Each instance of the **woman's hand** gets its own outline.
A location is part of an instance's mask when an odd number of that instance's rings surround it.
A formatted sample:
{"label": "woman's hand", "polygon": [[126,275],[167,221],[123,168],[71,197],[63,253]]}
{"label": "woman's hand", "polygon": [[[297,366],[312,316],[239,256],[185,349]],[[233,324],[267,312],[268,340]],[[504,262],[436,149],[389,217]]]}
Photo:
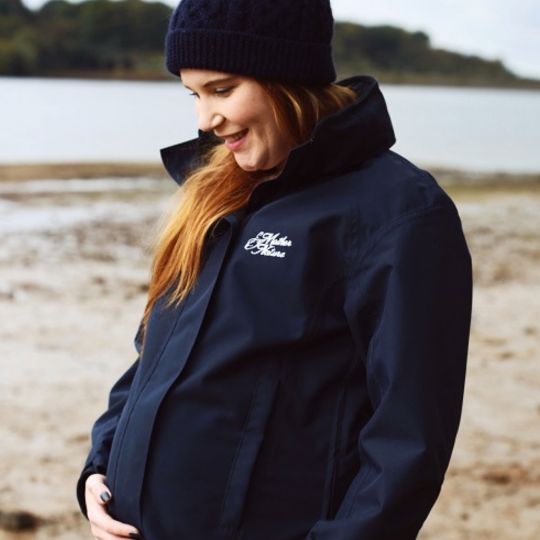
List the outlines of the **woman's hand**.
{"label": "woman's hand", "polygon": [[112,499],[112,495],[105,482],[106,478],[103,474],[92,474],[87,479],[85,485],[85,498],[87,509],[87,515],[91,525],[91,530],[92,534],[96,540],[114,540],[127,538],[140,539],[141,537],[137,529],[130,525],[112,519],[107,512],[106,507],[107,503]]}

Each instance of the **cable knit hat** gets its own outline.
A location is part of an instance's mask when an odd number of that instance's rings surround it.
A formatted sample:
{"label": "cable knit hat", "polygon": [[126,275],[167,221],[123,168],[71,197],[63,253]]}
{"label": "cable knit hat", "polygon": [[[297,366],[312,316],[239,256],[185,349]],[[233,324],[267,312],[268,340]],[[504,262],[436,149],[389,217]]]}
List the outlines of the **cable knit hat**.
{"label": "cable knit hat", "polygon": [[206,69],[255,77],[308,84],[328,84],[334,81],[336,76],[332,55],[333,16],[329,0],[182,0],[172,13],[165,41],[166,57],[166,68],[177,77],[181,68]]}

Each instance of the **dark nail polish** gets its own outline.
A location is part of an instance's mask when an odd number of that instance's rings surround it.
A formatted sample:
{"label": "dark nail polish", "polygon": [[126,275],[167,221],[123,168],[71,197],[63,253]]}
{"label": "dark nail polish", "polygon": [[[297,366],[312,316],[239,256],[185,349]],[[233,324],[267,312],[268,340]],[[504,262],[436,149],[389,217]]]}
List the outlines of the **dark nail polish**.
{"label": "dark nail polish", "polygon": [[104,492],[100,494],[100,498],[103,502],[107,503],[111,498],[110,494],[108,492]]}
{"label": "dark nail polish", "polygon": [[129,533],[129,537],[133,539],[140,540],[141,540],[141,536],[139,534],[135,533]]}

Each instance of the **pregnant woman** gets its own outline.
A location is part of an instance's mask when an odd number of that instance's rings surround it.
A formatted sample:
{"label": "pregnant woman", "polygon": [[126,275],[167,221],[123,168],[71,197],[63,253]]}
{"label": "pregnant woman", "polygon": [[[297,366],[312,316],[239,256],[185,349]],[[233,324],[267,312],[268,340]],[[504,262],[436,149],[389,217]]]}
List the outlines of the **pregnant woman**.
{"label": "pregnant woman", "polygon": [[[177,206],[167,215],[155,248],[147,301],[135,339],[137,359],[110,390],[109,405],[92,429],[92,446],[76,488],[81,508],[89,520],[92,534],[97,539],[140,538],[147,540],[414,540],[440,492],[460,422],[470,326],[472,291],[471,260],[455,204],[431,175],[390,149],[396,138],[378,81],[368,75],[357,75],[337,82],[331,51],[333,19],[329,0],[182,0],[172,14],[166,37],[166,66],[192,94],[200,129],[197,138],[160,150],[164,165],[179,187]],[[184,121],[171,110],[171,122]]]}

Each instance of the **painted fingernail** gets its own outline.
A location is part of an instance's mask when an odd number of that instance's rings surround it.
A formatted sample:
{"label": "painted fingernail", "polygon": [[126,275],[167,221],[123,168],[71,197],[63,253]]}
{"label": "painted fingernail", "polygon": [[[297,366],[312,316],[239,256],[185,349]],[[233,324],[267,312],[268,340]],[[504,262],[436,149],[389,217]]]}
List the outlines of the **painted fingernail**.
{"label": "painted fingernail", "polygon": [[139,534],[135,533],[129,533],[129,537],[133,539],[140,540],[141,540],[141,536]]}
{"label": "painted fingernail", "polygon": [[107,502],[111,499],[111,495],[107,492],[102,492],[100,495],[100,499],[104,502],[106,503]]}

